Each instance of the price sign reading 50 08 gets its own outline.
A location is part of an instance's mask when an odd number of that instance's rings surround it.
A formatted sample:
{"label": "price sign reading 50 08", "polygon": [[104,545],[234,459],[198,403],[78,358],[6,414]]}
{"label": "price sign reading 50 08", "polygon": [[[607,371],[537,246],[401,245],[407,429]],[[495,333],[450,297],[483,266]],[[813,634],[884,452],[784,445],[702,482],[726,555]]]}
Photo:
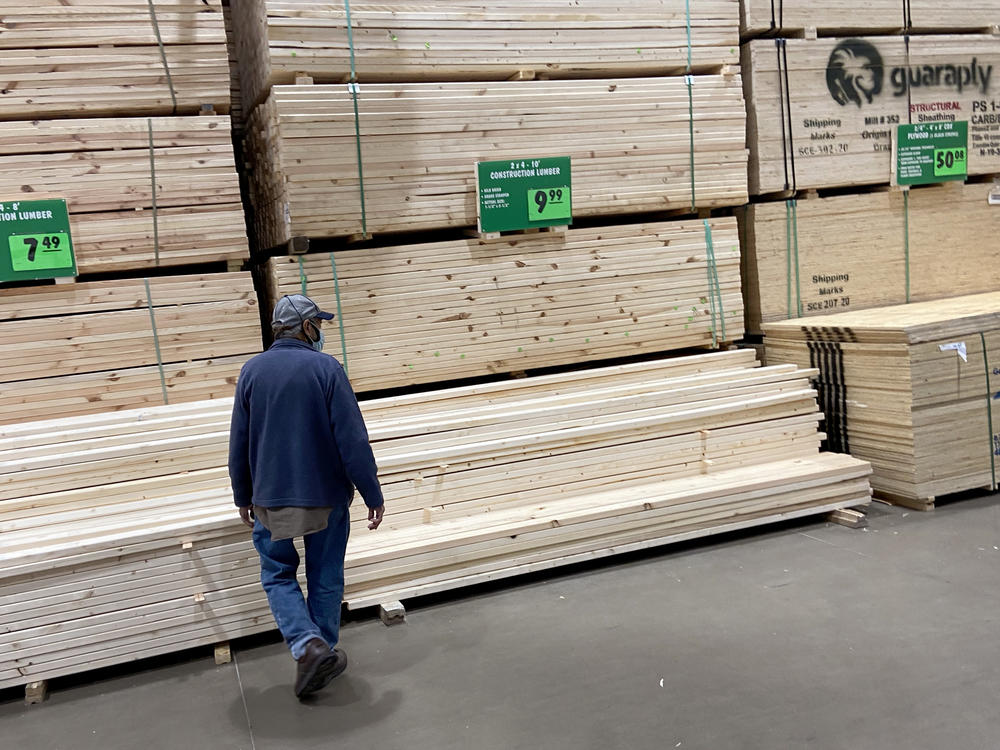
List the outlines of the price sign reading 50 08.
{"label": "price sign reading 50 08", "polygon": [[934,176],[942,176],[965,175],[967,172],[967,149],[960,147],[958,148],[936,149],[934,153]]}

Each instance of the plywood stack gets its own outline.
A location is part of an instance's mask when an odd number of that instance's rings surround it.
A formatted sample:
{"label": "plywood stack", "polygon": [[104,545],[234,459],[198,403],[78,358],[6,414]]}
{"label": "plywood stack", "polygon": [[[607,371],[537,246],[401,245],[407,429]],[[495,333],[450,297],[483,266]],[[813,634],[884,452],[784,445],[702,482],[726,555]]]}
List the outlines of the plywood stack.
{"label": "plywood stack", "polygon": [[[747,83],[748,139],[750,146],[750,192],[755,195],[794,190],[884,184],[892,180],[892,146],[897,124],[969,120],[969,175],[1000,173],[1000,119],[989,106],[1000,80],[1000,37],[988,35],[936,35],[932,36],[767,40],[751,41],[743,47],[744,76]],[[975,109],[985,99],[985,111]]]}
{"label": "plywood stack", "polygon": [[308,293],[325,309],[339,311],[346,348],[335,331],[328,331],[326,349],[346,365],[356,391],[541,367],[556,362],[567,363],[700,346],[718,346],[743,336],[739,264],[739,241],[734,218],[660,223],[513,236],[497,240],[466,240],[274,258],[268,262],[271,305],[285,294]]}
{"label": "plywood stack", "polygon": [[[817,410],[807,372],[791,366],[758,368],[749,352],[727,352],[366,402],[364,406],[390,511],[377,535],[362,530],[364,510],[357,502],[347,564],[347,603],[363,606],[563,564],[869,502],[868,465],[846,456],[818,453]],[[6,540],[0,558],[3,595],[0,610],[0,688],[274,628],[259,583],[254,551],[232,508],[224,468],[229,402],[214,402],[0,428],[0,527]]]}
{"label": "plywood stack", "polygon": [[1000,289],[1000,277],[993,238],[1000,236],[1000,208],[987,204],[990,185],[951,183],[912,189],[908,195],[895,190],[749,205],[743,219],[743,275],[748,331],[761,334],[762,324],[791,317],[814,316]]}
{"label": "plywood stack", "polygon": [[872,487],[887,498],[916,508],[932,508],[936,496],[978,488],[997,488],[997,458],[1000,453],[1000,408],[997,403],[1000,380],[996,374],[1000,358],[1000,292],[949,299],[765,324],[769,363],[789,363],[820,368],[817,384],[832,450],[844,450],[873,464]]}
{"label": "plywood stack", "polygon": [[975,0],[947,5],[931,0],[841,0],[819,4],[805,0],[741,0],[742,16],[741,33],[750,38],[771,32],[788,35],[811,30],[827,36],[860,33],[901,33],[905,30],[911,33],[951,31],[982,31],[1000,23],[1000,10],[994,0]]}
{"label": "plywood stack", "polygon": [[191,276],[168,276],[63,285],[16,287],[0,292],[0,424],[120,410],[150,404],[176,403],[231,396],[241,364],[261,347],[257,298],[249,273],[220,273]]}
{"label": "plywood stack", "polygon": [[[746,201],[745,115],[739,76],[696,76],[690,90],[682,78],[419,84],[364,84],[359,100],[360,116],[356,127],[352,95],[344,85],[275,86],[268,100],[254,110],[248,123],[247,153],[255,167],[250,178],[260,241],[271,248],[295,236],[332,237],[475,226],[477,222],[476,161],[565,156],[572,158],[573,217],[610,217],[623,214],[737,205]],[[356,148],[360,143],[364,190],[364,211]]]}
{"label": "plywood stack", "polygon": [[245,100],[256,105],[264,100],[271,86],[292,83],[303,72],[319,83],[338,83],[352,74],[352,44],[356,77],[362,81],[501,81],[516,74],[568,78],[717,72],[721,65],[738,63],[738,0],[708,0],[688,8],[675,0],[628,0],[611,3],[600,0],[584,0],[572,3],[540,3],[529,0],[500,0],[493,3],[431,0],[402,4],[317,2],[313,0],[242,0],[234,9],[235,32],[238,38]]}

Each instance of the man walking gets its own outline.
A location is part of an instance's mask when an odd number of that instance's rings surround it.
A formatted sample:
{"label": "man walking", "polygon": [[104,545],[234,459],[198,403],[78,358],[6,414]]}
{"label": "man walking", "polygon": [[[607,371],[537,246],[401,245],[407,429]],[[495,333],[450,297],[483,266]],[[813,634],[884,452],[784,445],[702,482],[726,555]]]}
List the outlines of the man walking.
{"label": "man walking", "polygon": [[[373,453],[358,402],[339,361],[320,353],[324,344],[323,321],[333,319],[305,295],[287,295],[276,304],[271,322],[275,340],[268,350],[245,363],[238,380],[231,423],[229,468],[235,503],[244,522],[253,528],[253,542],[261,560],[261,581],[276,622],[297,664],[294,692],[300,698],[323,688],[347,667],[346,654],[337,648],[344,583],[344,560],[350,525],[349,507],[356,486],[368,507],[369,530],[376,530],[382,521],[384,504]],[[296,578],[299,558],[292,539],[304,536],[308,598],[304,598]]]}

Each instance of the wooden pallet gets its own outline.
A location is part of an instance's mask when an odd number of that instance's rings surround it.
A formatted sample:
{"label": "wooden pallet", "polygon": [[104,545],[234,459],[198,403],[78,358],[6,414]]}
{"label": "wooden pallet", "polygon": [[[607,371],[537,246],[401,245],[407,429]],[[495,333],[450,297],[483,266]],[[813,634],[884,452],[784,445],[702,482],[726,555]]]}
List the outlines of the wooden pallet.
{"label": "wooden pallet", "polygon": [[221,273],[203,276],[159,277],[149,278],[149,294],[143,279],[0,289],[0,424],[132,408],[151,403],[162,404],[164,388],[171,403],[232,395],[240,365],[262,345],[256,295],[249,273]]}
{"label": "wooden pallet", "polygon": [[[327,330],[327,351],[346,363],[355,390],[369,390],[691,347],[718,347],[742,337],[742,301],[739,272],[739,240],[734,219],[699,221],[645,224],[506,237],[495,241],[468,240],[273,258],[268,262],[270,305],[285,294],[308,293],[325,309],[341,313],[347,357],[334,321]],[[708,260],[710,238],[714,263]]]}
{"label": "wooden pallet", "polygon": [[201,116],[0,122],[0,202],[13,203],[22,198],[65,197],[70,216],[79,273],[126,270],[217,261],[244,261],[249,254],[228,116]]}
{"label": "wooden pallet", "polygon": [[765,324],[768,362],[789,362],[821,369],[817,385],[826,419],[825,428],[832,450],[842,450],[872,463],[872,486],[877,492],[924,506],[936,496],[985,487],[995,487],[1000,435],[1000,410],[996,397],[1000,381],[995,369],[1000,361],[1000,293],[992,293]]}
{"label": "wooden pallet", "polygon": [[302,71],[321,84],[346,81],[352,72],[351,40],[354,54],[353,69],[361,82],[392,81],[500,81],[517,74],[558,78],[717,72],[722,65],[738,63],[738,0],[703,0],[690,6],[690,15],[676,0],[629,0],[613,3],[600,0],[581,0],[571,4],[505,0],[491,3],[459,1],[423,0],[397,7],[367,2],[350,4],[351,39],[348,35],[346,4],[294,1],[242,0],[233,8],[245,100],[258,105],[274,84],[291,84]]}
{"label": "wooden pallet", "polygon": [[747,331],[760,334],[763,323],[795,317],[810,317],[854,310],[989,291],[1000,288],[1000,271],[994,261],[996,253],[990,238],[1000,235],[1000,210],[986,203],[990,185],[952,183],[911,189],[907,195],[897,190],[749,205],[742,219],[744,289],[747,303]]}
{"label": "wooden pallet", "polygon": [[[995,96],[998,81],[990,73],[988,86],[982,81],[981,70],[1000,70],[1000,38],[989,35],[936,35],[907,37],[867,37],[862,39],[756,40],[743,46],[743,69],[747,92],[751,195],[761,195],[799,189],[885,184],[893,181],[892,148],[898,124],[942,121],[947,118],[970,121],[968,172],[974,175],[1000,172],[1000,130],[989,113],[975,110],[976,103]],[[969,80],[960,92],[956,85],[945,85],[948,66],[967,66],[976,59],[976,84]],[[940,72],[939,85],[907,86],[907,67],[924,75],[927,70]],[[852,60],[860,64],[870,61],[871,72],[863,76],[856,87],[850,81]],[[829,72],[832,60],[844,64],[841,80]]]}
{"label": "wooden pallet", "polygon": [[[389,511],[379,533],[369,534],[361,502],[351,510],[355,528],[348,551],[346,602],[355,608],[675,541],[868,503],[867,465],[843,455],[819,454],[815,397],[804,371],[790,366],[758,368],[751,352],[726,352],[363,402]],[[0,621],[1,650],[0,687],[22,684],[274,628],[259,581],[255,552],[231,505],[224,462],[230,400],[0,428],[0,575],[4,590]]]}
{"label": "wooden pallet", "polygon": [[229,111],[229,71],[222,8],[219,0],[174,0],[152,3],[142,0],[120,0],[116,2],[90,2],[86,0],[46,1],[27,4],[3,4],[3,32],[0,36],[0,80],[5,81],[0,96],[0,119],[14,120],[53,117],[194,114],[204,105],[211,105],[220,115]]}
{"label": "wooden pallet", "polygon": [[[578,217],[703,208],[740,204],[746,200],[745,114],[739,76],[695,76],[689,103],[688,87],[682,77],[584,81],[533,81],[474,84],[363,84],[359,96],[360,127],[366,210],[362,214],[352,96],[345,85],[275,86],[268,100],[254,111],[248,123],[247,152],[252,165],[251,184],[258,234],[266,247],[281,246],[294,236],[341,237],[362,234],[477,226],[476,161],[566,155],[572,158],[573,215]],[[691,148],[691,116],[694,122],[694,152]]]}

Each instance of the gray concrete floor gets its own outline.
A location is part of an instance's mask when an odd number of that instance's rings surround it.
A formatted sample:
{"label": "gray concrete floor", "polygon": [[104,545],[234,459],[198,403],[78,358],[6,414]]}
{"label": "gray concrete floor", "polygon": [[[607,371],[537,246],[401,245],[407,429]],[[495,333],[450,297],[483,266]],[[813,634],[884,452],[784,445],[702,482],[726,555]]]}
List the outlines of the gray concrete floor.
{"label": "gray concrete floor", "polygon": [[860,532],[818,521],[685,546],[472,593],[411,607],[407,624],[390,629],[371,619],[346,624],[341,642],[352,660],[348,672],[311,703],[301,704],[291,695],[292,664],[282,644],[271,641],[236,649],[236,663],[217,668],[205,652],[176,663],[54,690],[47,704],[25,708],[10,692],[0,707],[0,747],[24,750],[278,749],[343,747],[420,750],[680,748],[684,750],[773,750],[789,748],[971,750],[1000,747],[1000,549],[1000,496],[965,499],[925,514],[874,504],[869,529]]}

